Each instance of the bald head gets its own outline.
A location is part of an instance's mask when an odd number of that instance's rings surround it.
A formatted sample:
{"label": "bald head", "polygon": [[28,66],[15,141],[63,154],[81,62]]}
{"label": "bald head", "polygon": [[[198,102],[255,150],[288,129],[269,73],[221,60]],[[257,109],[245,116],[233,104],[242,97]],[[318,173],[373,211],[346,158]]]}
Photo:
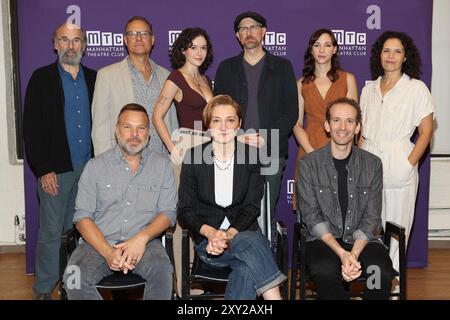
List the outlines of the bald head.
{"label": "bald head", "polygon": [[61,34],[64,34],[68,32],[72,32],[77,31],[75,32],[80,32],[80,37],[83,41],[86,46],[87,40],[87,38],[85,30],[81,28],[78,25],[67,22],[65,22],[57,27],[54,32],[53,34],[53,38],[52,39],[55,44],[59,37],[61,37]]}

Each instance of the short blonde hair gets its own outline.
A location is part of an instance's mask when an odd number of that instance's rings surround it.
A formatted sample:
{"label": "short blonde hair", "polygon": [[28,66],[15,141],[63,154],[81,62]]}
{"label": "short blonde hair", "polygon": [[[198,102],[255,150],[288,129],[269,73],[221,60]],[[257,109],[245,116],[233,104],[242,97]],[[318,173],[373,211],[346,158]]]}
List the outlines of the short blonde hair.
{"label": "short blonde hair", "polygon": [[205,107],[203,111],[203,121],[206,128],[209,128],[212,116],[212,111],[214,107],[221,105],[228,105],[233,107],[234,108],[239,121],[243,120],[242,119],[242,112],[239,104],[228,95],[217,95],[210,100]]}

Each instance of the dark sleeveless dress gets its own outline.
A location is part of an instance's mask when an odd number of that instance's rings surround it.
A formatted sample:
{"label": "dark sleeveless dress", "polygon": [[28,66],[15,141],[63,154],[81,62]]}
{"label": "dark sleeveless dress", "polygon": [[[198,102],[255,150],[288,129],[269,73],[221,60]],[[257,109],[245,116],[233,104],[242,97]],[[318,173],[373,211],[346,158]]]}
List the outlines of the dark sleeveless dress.
{"label": "dark sleeveless dress", "polygon": [[[171,73],[167,79],[175,83],[179,87],[183,94],[182,100],[180,102],[174,101],[176,108],[179,122],[179,126],[185,128],[194,129],[194,121],[202,121],[203,110],[207,103],[203,96],[196,91],[192,89],[180,71],[174,69]],[[206,76],[207,80],[211,88],[211,83],[210,79]],[[205,130],[204,126],[202,124],[202,130]]]}

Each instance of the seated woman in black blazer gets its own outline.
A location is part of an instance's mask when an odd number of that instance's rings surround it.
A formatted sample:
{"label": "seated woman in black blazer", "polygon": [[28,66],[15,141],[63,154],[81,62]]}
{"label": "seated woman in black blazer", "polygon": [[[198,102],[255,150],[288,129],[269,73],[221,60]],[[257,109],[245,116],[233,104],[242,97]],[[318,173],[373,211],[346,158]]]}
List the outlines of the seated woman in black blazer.
{"label": "seated woman in black blazer", "polygon": [[232,270],[226,288],[225,299],[254,299],[261,294],[264,299],[281,299],[279,285],[287,279],[278,268],[270,248],[269,242],[261,233],[257,222],[264,188],[264,177],[260,175],[260,166],[257,160],[258,149],[237,141],[236,134],[241,125],[242,115],[239,105],[228,95],[219,95],[210,100],[204,109],[203,116],[204,123],[211,133],[212,141],[191,149],[184,158],[181,173],[177,214],[180,222],[193,232],[195,243],[195,249],[201,259],[212,266],[222,267],[230,266]]}

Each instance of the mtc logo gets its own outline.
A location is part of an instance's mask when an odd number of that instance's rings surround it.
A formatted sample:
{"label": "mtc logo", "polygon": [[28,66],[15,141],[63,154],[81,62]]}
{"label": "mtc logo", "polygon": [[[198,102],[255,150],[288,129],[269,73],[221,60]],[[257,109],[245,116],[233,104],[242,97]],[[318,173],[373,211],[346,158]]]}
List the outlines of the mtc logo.
{"label": "mtc logo", "polygon": [[169,30],[169,35],[168,33],[169,39],[169,46],[172,46],[175,41],[181,33],[183,31],[179,30]]}
{"label": "mtc logo", "polygon": [[86,31],[88,45],[91,46],[123,46],[123,34],[109,32],[93,31]]}
{"label": "mtc logo", "polygon": [[264,41],[264,45],[286,45],[286,39],[287,41],[286,33],[266,32],[265,38]]}
{"label": "mtc logo", "polygon": [[366,33],[358,33],[354,31],[334,30],[332,30],[333,34],[334,34],[338,44],[341,45],[366,45]]}

